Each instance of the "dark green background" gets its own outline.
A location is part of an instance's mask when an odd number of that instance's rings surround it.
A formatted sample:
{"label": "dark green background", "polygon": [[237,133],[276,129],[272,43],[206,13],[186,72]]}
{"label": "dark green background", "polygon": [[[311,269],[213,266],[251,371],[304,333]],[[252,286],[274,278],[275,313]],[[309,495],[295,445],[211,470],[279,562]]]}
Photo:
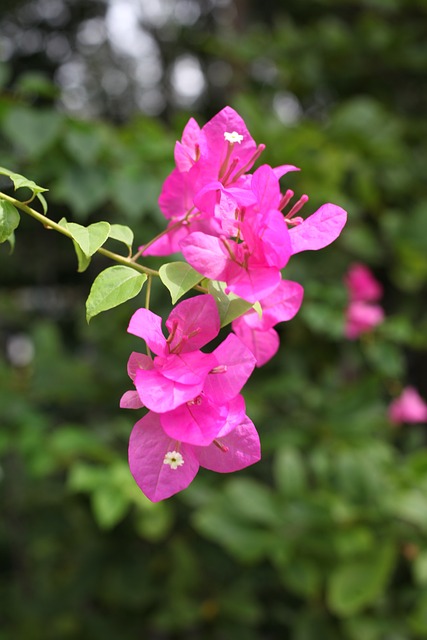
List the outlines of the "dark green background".
{"label": "dark green background", "polygon": [[[86,273],[78,275],[72,244],[28,218],[21,221],[12,256],[7,243],[0,247],[0,429],[2,517],[0,527],[0,639],[35,640],[154,640],[197,639],[228,640],[417,640],[427,637],[427,464],[425,425],[390,426],[386,407],[405,385],[412,384],[427,398],[425,363],[427,340],[426,286],[427,274],[426,106],[427,100],[427,1],[407,0],[233,2],[212,8],[201,1],[199,17],[189,26],[170,20],[161,27],[148,25],[159,47],[164,72],[158,82],[164,101],[156,117],[138,113],[132,65],[105,43],[97,58],[79,49],[78,30],[84,21],[104,14],[106,6],[95,2],[61,2],[62,25],[45,19],[48,3],[30,2],[41,10],[32,15],[26,2],[3,3],[0,33],[13,43],[0,68],[0,163],[47,187],[50,215],[85,224],[103,219],[132,226],[140,244],[163,227],[156,202],[163,181],[173,165],[173,146],[190,114],[202,124],[226,103],[239,111],[256,141],[266,143],[265,162],[301,166],[302,172],[283,179],[283,187],[311,195],[306,214],[329,200],[349,210],[349,222],[340,239],[326,250],[295,256],[283,274],[305,285],[305,301],[297,318],[280,326],[282,348],[274,360],[254,374],[246,388],[247,410],[260,432],[264,457],[258,465],[227,477],[202,470],[189,489],[164,503],[151,505],[136,488],[127,468],[127,442],[133,423],[142,414],[118,410],[118,400],[127,387],[126,362],[131,349],[142,349],[137,339],[125,334],[128,320],[144,296],[85,323],[84,303],[95,275],[109,262],[97,256]],[[356,260],[368,264],[384,285],[385,324],[354,343],[342,338],[346,296],[342,276]],[[52,80],[63,61],[45,55],[49,38],[58,33],[67,39],[71,53],[81,55],[93,90],[79,112],[68,113]],[[186,111],[176,103],[170,83],[170,69],[177,57],[187,52],[198,58],[207,83],[205,92]],[[109,96],[95,80],[105,68],[118,68],[130,79],[125,94]],[[297,118],[281,122],[274,107],[286,97],[298,105]],[[153,311],[168,313],[168,293],[157,283],[153,291]],[[40,47],[26,52],[18,35],[38,29]],[[228,70],[220,84],[214,69]]]}

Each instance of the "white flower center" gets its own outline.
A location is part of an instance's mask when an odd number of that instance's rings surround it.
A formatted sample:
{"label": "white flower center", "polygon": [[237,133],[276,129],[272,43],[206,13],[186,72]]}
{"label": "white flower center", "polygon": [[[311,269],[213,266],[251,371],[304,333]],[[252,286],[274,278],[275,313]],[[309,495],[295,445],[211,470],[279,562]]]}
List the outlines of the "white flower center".
{"label": "white flower center", "polygon": [[243,135],[239,134],[235,131],[231,132],[224,132],[224,136],[225,140],[231,143],[241,143],[243,139]]}
{"label": "white flower center", "polygon": [[166,454],[163,461],[163,464],[169,465],[172,469],[176,469],[184,464],[184,460],[182,454],[176,451],[170,451],[166,453]]}

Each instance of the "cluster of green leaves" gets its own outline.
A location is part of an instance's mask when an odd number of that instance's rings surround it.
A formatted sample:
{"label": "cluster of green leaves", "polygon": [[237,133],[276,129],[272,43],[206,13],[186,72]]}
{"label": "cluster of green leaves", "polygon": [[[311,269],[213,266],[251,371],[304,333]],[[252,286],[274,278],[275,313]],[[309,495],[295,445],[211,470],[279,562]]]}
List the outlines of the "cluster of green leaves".
{"label": "cluster of green leaves", "polygon": [[[427,636],[427,458],[425,425],[393,428],[387,418],[387,403],[410,381],[427,397],[425,383],[427,252],[425,175],[426,127],[420,85],[425,66],[425,44],[419,35],[426,4],[418,0],[323,2],[287,3],[289,14],[279,15],[271,29],[259,24],[233,38],[226,27],[218,38],[199,39],[203,54],[229,64],[240,91],[232,96],[232,105],[242,113],[256,141],[266,143],[265,160],[273,165],[289,162],[302,168],[302,172],[288,175],[283,187],[310,194],[307,213],[328,200],[349,210],[349,223],[338,242],[321,252],[293,257],[284,275],[305,285],[305,298],[300,315],[280,329],[283,347],[273,362],[255,373],[245,393],[248,412],[261,433],[263,462],[238,474],[221,476],[203,470],[187,491],[165,503],[152,505],[136,490],[126,467],[127,440],[136,416],[118,411],[118,398],[128,387],[125,363],[130,350],[141,350],[141,342],[125,333],[131,312],[144,303],[139,295],[86,325],[82,309],[92,283],[107,266],[102,255],[78,275],[70,246],[23,215],[13,257],[0,246],[0,315],[1,497],[0,554],[6,567],[0,582],[4,635],[31,640],[170,638],[319,640],[420,640]],[[89,257],[100,239],[129,253],[133,238],[121,235],[116,224],[133,227],[137,247],[164,228],[155,203],[163,180],[172,167],[172,148],[186,118],[183,114],[172,133],[155,121],[140,117],[120,127],[78,120],[47,107],[35,108],[6,95],[0,101],[0,145],[3,164],[49,187],[49,207],[63,222],[82,254]],[[343,339],[343,316],[347,300],[342,278],[351,261],[366,262],[384,284],[386,320],[373,334],[351,344]],[[169,290],[173,303],[199,281],[183,262],[160,268],[161,281]],[[305,115],[288,126],[279,121],[271,105],[276,92],[289,92],[299,99]],[[243,308],[210,284],[219,304],[224,325]],[[163,286],[152,286],[152,309],[165,315],[171,307]],[[254,61],[276,71],[256,78],[248,73]],[[16,215],[2,212],[2,230],[7,217],[11,234]],[[96,226],[107,217],[111,228]]]}

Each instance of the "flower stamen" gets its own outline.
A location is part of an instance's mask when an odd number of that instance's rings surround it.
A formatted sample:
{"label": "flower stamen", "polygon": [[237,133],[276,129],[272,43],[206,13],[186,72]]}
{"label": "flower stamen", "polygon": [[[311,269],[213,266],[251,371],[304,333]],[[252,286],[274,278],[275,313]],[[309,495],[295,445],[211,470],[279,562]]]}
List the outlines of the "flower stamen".
{"label": "flower stamen", "polygon": [[309,199],[309,195],[303,194],[297,202],[286,215],[285,218],[290,219],[302,208]]}
{"label": "flower stamen", "polygon": [[184,460],[182,454],[175,450],[171,451],[167,451],[162,464],[169,465],[171,469],[175,470],[184,464]]}
{"label": "flower stamen", "polygon": [[231,132],[224,132],[224,139],[228,142],[233,144],[236,143],[240,144],[243,140],[244,136],[240,134],[235,131]]}
{"label": "flower stamen", "polygon": [[229,447],[228,447],[218,440],[214,439],[213,444],[219,448],[223,453],[227,453],[229,451]]}

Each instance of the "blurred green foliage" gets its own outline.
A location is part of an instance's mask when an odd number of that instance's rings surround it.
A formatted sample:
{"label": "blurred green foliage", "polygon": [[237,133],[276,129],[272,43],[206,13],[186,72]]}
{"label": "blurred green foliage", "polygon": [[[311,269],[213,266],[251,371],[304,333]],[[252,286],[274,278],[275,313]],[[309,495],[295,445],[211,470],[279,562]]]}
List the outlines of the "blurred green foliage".
{"label": "blurred green foliage", "polygon": [[[409,381],[427,395],[424,360],[427,346],[427,223],[425,98],[427,51],[420,18],[427,17],[427,4],[421,0],[300,3],[271,26],[253,23],[234,36],[230,30],[200,40],[202,50],[231,65],[237,81],[230,104],[241,113],[256,141],[266,143],[265,161],[272,164],[293,163],[303,171],[286,176],[286,187],[311,196],[306,212],[329,200],[349,210],[349,224],[336,244],[318,253],[294,256],[284,275],[305,285],[305,300],[299,316],[280,328],[282,348],[274,360],[254,375],[246,389],[247,411],[260,431],[264,459],[254,467],[227,477],[202,470],[188,490],[164,503],[150,504],[138,490],[126,468],[127,442],[136,414],[117,410],[119,397],[127,389],[126,360],[131,350],[141,348],[137,339],[126,334],[128,319],[142,301],[141,297],[85,323],[84,303],[95,275],[109,263],[100,256],[80,275],[71,243],[22,218],[12,256],[8,244],[0,247],[0,322],[1,490],[0,557],[1,640],[169,639],[416,640],[427,637],[427,457],[425,425],[392,428],[386,416],[388,402]],[[87,224],[103,219],[133,227],[137,245],[152,237],[164,222],[155,204],[163,181],[173,164],[173,145],[188,114],[180,113],[168,128],[157,120],[138,116],[121,126],[71,117],[49,105],[35,106],[21,94],[5,92],[0,99],[0,163],[46,186],[51,216]],[[387,320],[373,334],[351,344],[343,339],[343,314],[347,302],[342,277],[353,260],[368,263],[384,284]],[[281,122],[271,100],[278,91],[294,94],[301,104],[301,115],[291,122]],[[258,58],[275,65],[274,79],[254,80],[246,68]],[[153,307],[159,314],[171,308],[163,287],[153,287]],[[31,89],[44,97],[50,92],[33,84]]]}

